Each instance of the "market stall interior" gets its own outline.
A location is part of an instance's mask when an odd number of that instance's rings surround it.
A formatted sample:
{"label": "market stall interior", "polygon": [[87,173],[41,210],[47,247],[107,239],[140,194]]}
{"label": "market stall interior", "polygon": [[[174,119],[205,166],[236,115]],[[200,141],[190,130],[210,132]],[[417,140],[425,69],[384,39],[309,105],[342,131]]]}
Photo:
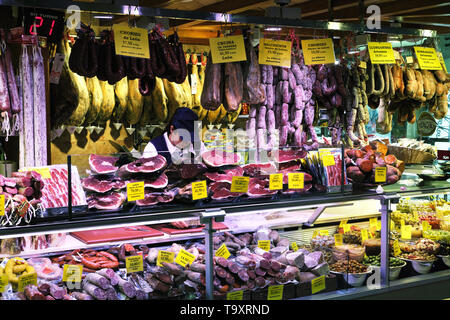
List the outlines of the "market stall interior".
{"label": "market stall interior", "polygon": [[[450,57],[446,43],[450,26],[439,17],[450,4],[433,1],[315,1],[185,2],[181,1],[95,2],[46,1],[38,6],[32,1],[2,1],[0,74],[2,149],[0,212],[0,253],[4,258],[0,266],[0,291],[3,299],[232,299],[359,298],[400,292],[410,276],[426,285],[442,285],[434,291],[437,297],[449,287],[448,177],[449,131],[448,106],[450,79],[446,66]],[[365,285],[370,289],[336,293],[336,289],[361,288]],[[369,284],[375,276],[378,287]],[[79,286],[67,287],[74,280]]]}

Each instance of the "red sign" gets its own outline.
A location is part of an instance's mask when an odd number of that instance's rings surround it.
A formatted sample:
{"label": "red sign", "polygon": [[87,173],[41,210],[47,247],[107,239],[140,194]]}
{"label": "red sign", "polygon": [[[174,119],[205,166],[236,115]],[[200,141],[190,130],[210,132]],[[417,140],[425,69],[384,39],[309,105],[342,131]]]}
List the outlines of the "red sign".
{"label": "red sign", "polygon": [[438,150],[437,153],[437,159],[440,160],[448,160],[446,161],[450,160],[450,150]]}

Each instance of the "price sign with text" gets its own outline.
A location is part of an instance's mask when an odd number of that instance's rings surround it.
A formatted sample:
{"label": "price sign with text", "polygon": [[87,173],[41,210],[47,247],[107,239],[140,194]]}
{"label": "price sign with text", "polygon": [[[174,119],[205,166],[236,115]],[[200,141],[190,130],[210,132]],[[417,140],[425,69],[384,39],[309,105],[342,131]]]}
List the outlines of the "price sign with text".
{"label": "price sign with text", "polygon": [[304,187],[304,173],[288,173],[288,188],[291,189],[303,189]]}
{"label": "price sign with text", "polygon": [[335,242],[335,246],[339,246],[343,245],[343,235],[341,234],[335,234],[334,237]]}
{"label": "price sign with text", "polygon": [[232,192],[246,193],[248,191],[249,177],[237,176],[233,176],[232,178],[232,182],[230,190]]}
{"label": "price sign with text", "polygon": [[376,167],[375,170],[375,182],[378,183],[385,183],[386,181],[387,168],[385,167]]}
{"label": "price sign with text", "polygon": [[296,242],[292,242],[291,245],[291,247],[294,252],[298,250],[298,246]]}
{"label": "price sign with text", "polygon": [[20,276],[19,275],[18,282],[18,287],[17,291],[19,292],[23,292],[25,287],[28,285],[37,285],[37,274],[38,273],[34,272],[33,273]]}
{"label": "price sign with text", "polygon": [[282,300],[283,296],[283,293],[284,285],[272,285],[274,286],[269,286],[267,300]]}
{"label": "price sign with text", "polygon": [[142,255],[134,255],[136,256],[132,256],[126,257],[126,265],[127,273],[131,273],[144,271],[143,270],[143,259]]}
{"label": "price sign with text", "polygon": [[206,180],[201,181],[193,182],[192,183],[192,199],[195,200],[203,199],[208,197],[207,187]]}
{"label": "price sign with text", "polygon": [[410,225],[403,225],[401,228],[401,238],[404,239],[411,239],[412,226]]}
{"label": "price sign with text", "polygon": [[329,231],[327,230],[320,230],[319,233],[321,236],[329,236]]}
{"label": "price sign with text", "polygon": [[114,39],[116,55],[119,55],[131,57],[149,59],[150,57],[149,50],[148,35],[148,31],[143,28],[130,28],[127,24],[122,23],[122,24],[113,24]]}
{"label": "price sign with text", "polygon": [[63,268],[63,276],[62,281],[65,282],[81,282],[83,267],[83,265],[73,265],[65,264]]}
{"label": "price sign with text", "polygon": [[188,264],[190,265],[191,264],[195,261],[195,256],[187,251],[183,249],[181,249],[178,254],[174,262],[184,267]]}
{"label": "price sign with text", "polygon": [[368,48],[370,59],[372,64],[394,64],[396,63],[392,46],[392,44],[388,42],[368,42]]}
{"label": "price sign with text", "polygon": [[258,247],[266,251],[269,251],[270,249],[270,240],[259,240],[258,243]]}
{"label": "price sign with text", "polygon": [[321,276],[311,280],[311,293],[314,294],[323,290],[326,288],[325,275],[323,275]]}
{"label": "price sign with text", "polygon": [[221,63],[236,62],[243,61],[247,60],[244,42],[244,39],[242,35],[236,35],[234,36],[212,38],[209,39],[212,61],[214,64]]}
{"label": "price sign with text", "polygon": [[20,172],[32,171],[36,172],[41,175],[42,178],[45,179],[50,179],[51,177],[50,171],[48,167],[24,167],[26,168],[20,168],[19,171]]}
{"label": "price sign with text", "polygon": [[333,42],[331,38],[326,38],[324,39],[315,39],[301,40],[301,44],[305,62],[305,65],[328,64],[335,63],[335,58]]}
{"label": "price sign with text", "polygon": [[361,240],[362,244],[365,240],[369,239],[368,230],[366,229],[362,229],[361,232]]}
{"label": "price sign with text", "polygon": [[335,160],[334,155],[330,154],[326,154],[324,155],[323,156],[323,165],[324,167],[333,166],[335,165]]}
{"label": "price sign with text", "polygon": [[231,255],[224,242],[216,251],[215,256],[222,257],[226,259],[228,259],[230,256]]}
{"label": "price sign with text", "polygon": [[163,262],[169,263],[173,263],[174,261],[175,253],[173,252],[165,251],[163,250],[159,250],[157,258],[157,266],[159,266],[161,267]]}
{"label": "price sign with text", "polygon": [[240,291],[235,291],[227,293],[227,300],[243,300],[243,290],[238,290]]}
{"label": "price sign with text", "polygon": [[270,174],[269,181],[269,189],[272,190],[279,190],[283,189],[283,175],[282,173],[276,174]]}
{"label": "price sign with text", "polygon": [[137,182],[129,183],[127,185],[127,198],[129,202],[139,200],[143,200],[145,197],[145,185],[144,181],[139,181],[141,182]]}
{"label": "price sign with text", "polygon": [[401,251],[398,240],[395,240],[393,244],[394,257],[395,256],[397,256],[401,254]]}
{"label": "price sign with text", "polygon": [[259,47],[259,64],[268,65],[291,68],[291,41],[277,40],[262,38],[261,37]]}
{"label": "price sign with text", "polygon": [[5,196],[6,195],[2,194],[0,196],[0,216],[4,216],[5,214]]}
{"label": "price sign with text", "polygon": [[420,47],[414,46],[414,50],[420,67],[423,70],[442,70],[442,67],[438,57],[435,49],[434,48],[424,47]]}

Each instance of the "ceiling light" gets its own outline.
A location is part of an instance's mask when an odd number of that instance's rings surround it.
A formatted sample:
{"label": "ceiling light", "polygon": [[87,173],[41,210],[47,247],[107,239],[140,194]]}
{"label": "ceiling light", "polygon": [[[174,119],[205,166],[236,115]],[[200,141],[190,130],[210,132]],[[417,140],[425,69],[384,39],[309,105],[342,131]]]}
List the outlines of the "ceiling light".
{"label": "ceiling light", "polygon": [[95,19],[112,19],[115,17],[112,15],[96,15],[92,17]]}
{"label": "ceiling light", "polygon": [[264,31],[280,31],[283,29],[280,27],[268,27],[264,29],[266,30]]}

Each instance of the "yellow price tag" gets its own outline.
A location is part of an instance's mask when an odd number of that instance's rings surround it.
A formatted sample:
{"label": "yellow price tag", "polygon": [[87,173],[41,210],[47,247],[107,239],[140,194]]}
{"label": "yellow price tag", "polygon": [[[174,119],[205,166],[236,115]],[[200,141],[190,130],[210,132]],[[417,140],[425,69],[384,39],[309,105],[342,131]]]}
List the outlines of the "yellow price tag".
{"label": "yellow price tag", "polygon": [[18,287],[17,291],[19,292],[23,292],[25,287],[28,285],[37,285],[37,274],[38,273],[34,272],[33,273],[20,276],[19,275],[18,282]]}
{"label": "yellow price tag", "polygon": [[232,178],[232,182],[230,190],[232,192],[245,193],[248,191],[249,177],[237,176],[233,176]]}
{"label": "yellow price tag", "polygon": [[407,56],[406,58],[406,62],[407,64],[411,64],[414,63],[413,57],[411,56]]}
{"label": "yellow price tag", "polygon": [[368,239],[369,239],[369,237],[368,230],[366,229],[362,229],[361,232],[361,241],[362,243]]}
{"label": "yellow price tag", "polygon": [[391,220],[390,223],[390,229],[393,230],[395,229],[395,224],[393,220]]}
{"label": "yellow price tag", "polygon": [[427,231],[432,229],[431,225],[426,221],[422,221],[422,229],[423,231]]}
{"label": "yellow price tag", "polygon": [[343,219],[345,220],[341,220],[339,226],[339,228],[344,228],[342,227],[348,223],[348,219]]}
{"label": "yellow price tag", "polygon": [[143,28],[131,28],[126,24],[113,24],[114,39],[116,55],[119,55],[131,57],[149,59],[150,57],[149,50],[148,35],[148,31]]}
{"label": "yellow price tag", "polygon": [[301,44],[305,63],[305,65],[328,64],[334,64],[336,59],[335,58],[333,42],[331,38],[325,38],[321,39],[315,39],[301,40]]}
{"label": "yellow price tag", "polygon": [[192,198],[194,201],[199,199],[203,199],[208,197],[207,187],[206,180],[201,181],[193,182],[192,181],[192,186],[191,184],[192,190]]}
{"label": "yellow price tag", "polygon": [[259,64],[269,65],[290,68],[291,66],[291,41],[278,40],[274,40],[265,38],[261,38],[259,45]]}
{"label": "yellow price tag", "polygon": [[0,196],[0,216],[4,216],[5,214],[5,196],[6,195],[2,194]]}
{"label": "yellow price tag", "polygon": [[393,251],[394,256],[397,256],[401,254],[401,251],[398,240],[395,240],[393,243],[393,249],[394,253]]}
{"label": "yellow price tag", "polygon": [[423,70],[442,70],[442,67],[438,57],[434,48],[428,47],[420,47],[414,46],[414,50],[420,67]]}
{"label": "yellow price tag", "polygon": [[381,223],[381,221],[377,221],[377,231],[380,231],[382,226]]}
{"label": "yellow price tag", "polygon": [[272,285],[274,286],[269,286],[267,300],[282,300],[283,296],[283,293],[284,285]]}
{"label": "yellow price tag", "polygon": [[443,56],[441,52],[437,52],[438,57],[441,64],[446,74],[447,73],[448,73]]}
{"label": "yellow price tag", "polygon": [[227,293],[227,300],[243,300],[243,290],[238,290],[240,291],[235,291]]}
{"label": "yellow price tag", "polygon": [[312,238],[315,238],[318,234],[319,236],[319,233],[316,229],[313,233]]}
{"label": "yellow price tag", "polygon": [[403,225],[401,228],[401,238],[404,239],[411,239],[411,235],[412,227],[411,225]]}
{"label": "yellow price tag", "polygon": [[378,183],[385,183],[386,181],[387,168],[385,167],[376,167],[375,170],[375,182]]}
{"label": "yellow price tag", "polygon": [[288,188],[291,189],[303,189],[304,187],[304,173],[288,173]]}
{"label": "yellow price tag", "polygon": [[209,38],[210,49],[212,61],[214,64],[221,63],[236,62],[243,61],[247,60],[245,47],[243,35],[235,35],[233,36],[219,37],[213,38]]}
{"label": "yellow price tag", "polygon": [[174,262],[175,254],[174,252],[164,251],[165,250],[160,250],[158,251],[157,262],[157,266],[159,266],[161,267],[163,262],[169,263],[173,263]]}
{"label": "yellow price tag", "polygon": [[298,246],[296,242],[292,242],[291,245],[291,247],[294,252],[298,250]]}
{"label": "yellow price tag", "polygon": [[187,251],[183,249],[181,249],[178,254],[174,262],[184,267],[189,264],[189,265],[193,263],[195,259],[195,256]]}
{"label": "yellow price tag", "polygon": [[51,177],[50,171],[48,167],[27,167],[19,169],[19,172],[33,171],[38,173],[41,175],[42,179],[50,179]]}
{"label": "yellow price tag", "polygon": [[83,267],[83,265],[73,265],[65,264],[63,268],[63,276],[62,281],[65,282],[70,282],[72,283],[77,282],[81,282]]}
{"label": "yellow price tag", "polygon": [[269,189],[272,190],[279,190],[283,189],[283,175],[282,173],[278,173],[276,174],[270,174],[269,181]]}
{"label": "yellow price tag", "polygon": [[347,224],[346,223],[343,227],[343,229],[344,233],[352,231],[351,230],[351,225]]}
{"label": "yellow price tag", "polygon": [[368,48],[370,59],[373,65],[374,64],[394,64],[396,63],[393,50],[392,48],[392,44],[388,42],[368,42]]}
{"label": "yellow price tag", "polygon": [[343,245],[343,235],[341,234],[335,234],[334,237],[335,242],[335,246],[339,246]]}
{"label": "yellow price tag", "polygon": [[320,230],[319,233],[321,236],[329,236],[329,231],[327,230]]}
{"label": "yellow price tag", "polygon": [[7,274],[3,274],[1,275],[0,276],[0,293],[2,293],[5,291],[7,284],[8,286],[9,280]]}
{"label": "yellow price tag", "polygon": [[269,251],[270,249],[270,240],[259,240],[258,243],[258,247],[266,251]]}
{"label": "yellow price tag", "polygon": [[377,218],[370,218],[369,221],[369,226],[372,227],[377,227]]}
{"label": "yellow price tag", "polygon": [[131,273],[144,271],[143,270],[143,259],[142,255],[134,255],[136,256],[132,256],[126,257],[126,265],[127,273]]}
{"label": "yellow price tag", "polygon": [[129,202],[139,200],[141,200],[145,198],[145,186],[144,181],[139,181],[141,182],[137,182],[129,183],[127,185],[127,198]]}
{"label": "yellow price tag", "polygon": [[324,155],[323,156],[323,165],[324,167],[333,166],[335,165],[335,160],[334,155],[330,154],[326,154]]}
{"label": "yellow price tag", "polygon": [[359,67],[363,69],[367,69],[367,63],[364,61],[360,61],[359,63]]}
{"label": "yellow price tag", "polygon": [[323,275],[321,276],[311,280],[311,293],[314,294],[323,290],[326,288],[325,275]]}
{"label": "yellow price tag", "polygon": [[222,257],[226,259],[228,259],[231,254],[230,253],[224,242],[216,251],[215,256]]}

